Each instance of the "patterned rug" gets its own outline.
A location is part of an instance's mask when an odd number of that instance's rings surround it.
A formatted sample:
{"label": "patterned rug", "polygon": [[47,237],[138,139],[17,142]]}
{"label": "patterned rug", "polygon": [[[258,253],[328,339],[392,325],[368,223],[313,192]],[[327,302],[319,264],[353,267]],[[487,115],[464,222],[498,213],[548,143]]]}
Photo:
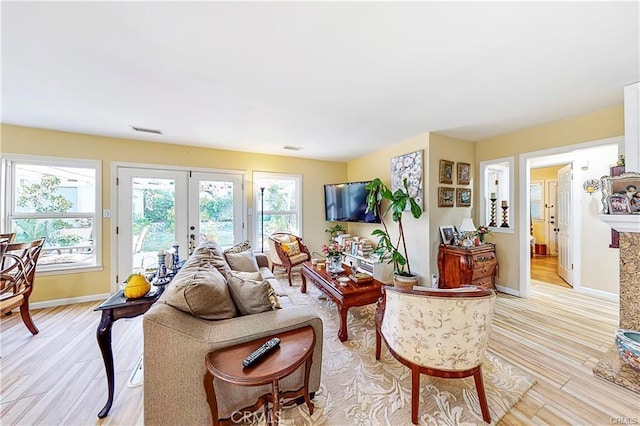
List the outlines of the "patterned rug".
{"label": "patterned rug", "polygon": [[[313,401],[315,405],[314,413],[310,417],[305,405],[283,409],[279,422],[284,425],[411,425],[411,372],[391,356],[384,344],[380,361],[375,360],[375,305],[350,309],[347,317],[349,340],[341,343],[338,337],[339,319],[336,305],[332,301],[319,299],[321,292],[311,284],[307,294],[300,293],[300,278],[296,275],[293,287],[289,286],[284,276],[277,276],[294,302],[299,305],[306,304],[315,310],[323,320],[324,330],[323,363],[321,386]],[[421,375],[419,414],[419,425],[445,425],[484,424],[473,379],[442,379]],[[501,419],[521,398],[536,381],[521,370],[487,352],[487,359],[483,366],[483,375],[492,424]]]}

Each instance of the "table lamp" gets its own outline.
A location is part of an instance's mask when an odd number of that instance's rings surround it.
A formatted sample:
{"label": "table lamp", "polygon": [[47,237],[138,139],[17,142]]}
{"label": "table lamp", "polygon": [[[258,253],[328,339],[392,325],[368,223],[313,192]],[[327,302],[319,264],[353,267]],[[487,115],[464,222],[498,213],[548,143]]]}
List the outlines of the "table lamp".
{"label": "table lamp", "polygon": [[474,245],[473,238],[476,232],[476,228],[471,218],[464,218],[461,224],[460,229],[463,235],[463,240],[462,245],[465,247],[469,247]]}

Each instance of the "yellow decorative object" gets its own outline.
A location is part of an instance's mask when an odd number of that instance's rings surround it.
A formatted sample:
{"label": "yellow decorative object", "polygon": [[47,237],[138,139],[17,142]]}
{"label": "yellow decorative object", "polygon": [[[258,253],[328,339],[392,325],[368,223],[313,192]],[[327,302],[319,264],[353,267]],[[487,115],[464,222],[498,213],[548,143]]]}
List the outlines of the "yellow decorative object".
{"label": "yellow decorative object", "polygon": [[131,274],[127,280],[126,286],[123,290],[125,297],[132,299],[140,298],[145,296],[149,292],[151,285],[144,275],[140,274]]}
{"label": "yellow decorative object", "polygon": [[281,246],[284,252],[290,257],[292,256],[300,253],[300,250],[299,245],[297,241],[293,241],[293,242],[286,243],[282,243]]}

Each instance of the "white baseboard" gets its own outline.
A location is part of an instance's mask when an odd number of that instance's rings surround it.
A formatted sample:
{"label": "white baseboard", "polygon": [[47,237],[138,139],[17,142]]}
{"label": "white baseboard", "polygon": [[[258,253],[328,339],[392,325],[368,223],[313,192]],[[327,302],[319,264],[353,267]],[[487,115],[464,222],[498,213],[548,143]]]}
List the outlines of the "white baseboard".
{"label": "white baseboard", "polygon": [[48,301],[29,303],[30,309],[39,309],[72,304],[104,300],[111,296],[111,293],[104,293],[102,294],[97,294],[85,296],[70,298],[50,300]]}
{"label": "white baseboard", "polygon": [[600,290],[593,289],[589,288],[582,287],[578,290],[575,291],[578,293],[596,297],[610,301],[614,301],[614,302],[619,300],[619,295],[615,293],[607,292]]}
{"label": "white baseboard", "polygon": [[518,297],[520,297],[520,293],[519,290],[514,289],[507,287],[496,285],[496,289],[500,292],[504,293]]}

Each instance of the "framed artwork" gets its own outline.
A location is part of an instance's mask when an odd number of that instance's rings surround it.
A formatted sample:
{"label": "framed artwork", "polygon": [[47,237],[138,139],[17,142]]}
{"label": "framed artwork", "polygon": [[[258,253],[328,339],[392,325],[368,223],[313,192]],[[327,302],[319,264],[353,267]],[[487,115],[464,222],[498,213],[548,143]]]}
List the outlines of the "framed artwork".
{"label": "framed artwork", "polygon": [[454,188],[448,187],[438,187],[438,207],[453,207],[454,205],[455,192]]}
{"label": "framed artwork", "polygon": [[462,185],[468,185],[470,182],[470,170],[471,164],[467,163],[458,162],[457,165],[457,184]]}
{"label": "framed artwork", "polygon": [[448,245],[452,245],[454,242],[456,237],[456,233],[454,227],[451,225],[448,225],[439,227],[442,241],[443,244]]}
{"label": "framed artwork", "polygon": [[[640,173],[624,173],[616,177],[606,176],[602,178],[602,197],[603,211],[609,214],[640,214]],[[623,202],[619,195],[625,196],[627,203],[626,208]]]}
{"label": "framed artwork", "polygon": [[470,207],[471,205],[471,189],[467,188],[456,188],[456,206],[459,207]]}
{"label": "framed artwork", "polygon": [[[394,193],[398,189],[404,189],[403,183],[406,178],[407,182],[409,195],[415,198],[416,202],[423,208],[423,150],[413,152],[396,157],[391,159],[391,189]],[[407,209],[411,208],[407,205]]]}
{"label": "framed artwork", "polygon": [[630,203],[628,197],[624,194],[614,193],[616,194],[608,195],[607,199],[609,210],[609,214],[631,214],[631,208]]}
{"label": "framed artwork", "polygon": [[440,160],[439,175],[439,183],[448,184],[453,184],[453,174],[454,162],[446,160]]}

